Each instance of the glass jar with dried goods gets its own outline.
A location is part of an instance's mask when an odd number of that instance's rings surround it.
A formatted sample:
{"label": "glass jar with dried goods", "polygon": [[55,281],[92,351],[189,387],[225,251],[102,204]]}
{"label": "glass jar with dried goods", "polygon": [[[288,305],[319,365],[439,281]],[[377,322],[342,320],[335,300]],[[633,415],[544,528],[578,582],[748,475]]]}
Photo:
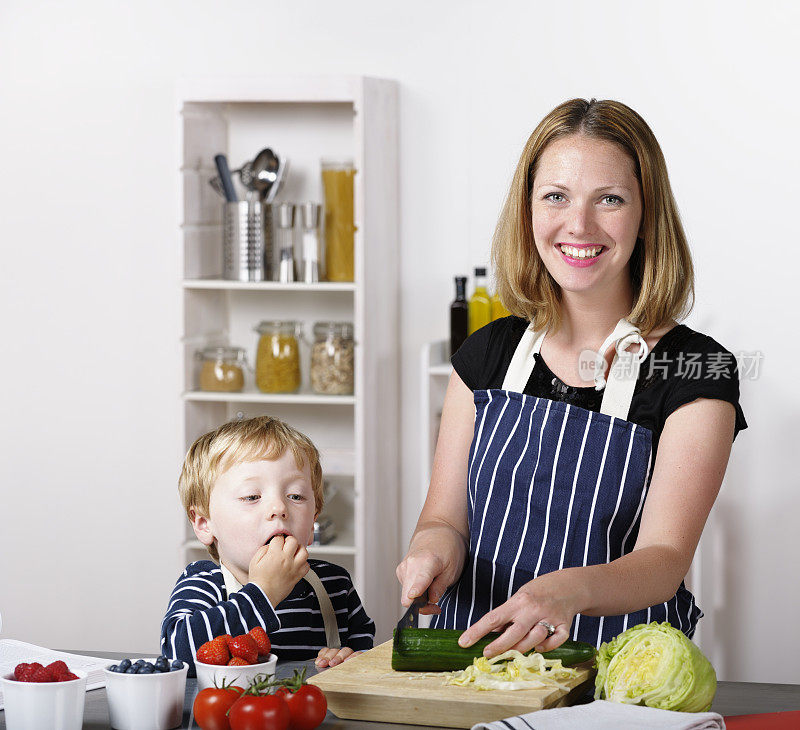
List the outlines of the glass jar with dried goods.
{"label": "glass jar with dried goods", "polygon": [[325,251],[326,277],[329,282],[354,282],[354,235],[356,228],[354,222],[354,169],[352,160],[333,160],[323,159],[321,163],[325,213]]}
{"label": "glass jar with dried goods", "polygon": [[256,363],[256,385],[261,392],[270,393],[290,393],[298,391],[300,384],[300,365],[298,335],[299,324],[294,321],[262,321],[254,330],[260,334],[257,348]]}
{"label": "glass jar with dried goods", "polygon": [[244,371],[247,365],[245,351],[242,347],[209,347],[196,352],[196,358],[200,363],[198,386],[201,391],[220,392],[237,392],[242,390],[244,386]]}
{"label": "glass jar with dried goods", "polygon": [[348,395],[354,393],[354,354],[353,325],[347,322],[318,322],[313,326],[314,342],[312,347],[310,372],[312,389],[317,393],[332,395]]}

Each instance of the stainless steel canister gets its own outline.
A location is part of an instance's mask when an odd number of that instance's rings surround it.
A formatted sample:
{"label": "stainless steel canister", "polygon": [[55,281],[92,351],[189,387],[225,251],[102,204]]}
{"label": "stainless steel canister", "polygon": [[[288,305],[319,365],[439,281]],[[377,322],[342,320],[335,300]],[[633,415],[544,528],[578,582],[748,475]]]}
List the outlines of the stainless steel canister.
{"label": "stainless steel canister", "polygon": [[223,278],[228,280],[257,282],[271,279],[273,239],[272,205],[256,201],[242,201],[223,204]]}

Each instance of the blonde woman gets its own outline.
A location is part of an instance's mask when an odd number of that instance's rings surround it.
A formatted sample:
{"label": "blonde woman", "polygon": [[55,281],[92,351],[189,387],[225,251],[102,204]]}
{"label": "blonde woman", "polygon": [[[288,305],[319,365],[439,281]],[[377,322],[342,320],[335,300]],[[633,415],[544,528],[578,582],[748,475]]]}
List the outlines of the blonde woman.
{"label": "blonde woman", "polygon": [[490,657],[509,649],[547,651],[571,638],[599,645],[636,623],[667,620],[691,637],[702,614],[683,581],[722,481],[735,435],[747,426],[740,405],[735,358],[714,340],[677,322],[692,309],[693,267],[659,144],[643,118],[621,102],[575,99],[558,106],[535,128],[522,154],[494,236],[492,252],[501,300],[512,314],[474,333],[452,357],[454,371],[448,387],[428,495],[406,555],[397,570],[404,606],[420,595],[428,597],[421,613],[434,614],[433,627],[463,629],[460,643],[467,647],[489,632],[500,632],[484,653]]}

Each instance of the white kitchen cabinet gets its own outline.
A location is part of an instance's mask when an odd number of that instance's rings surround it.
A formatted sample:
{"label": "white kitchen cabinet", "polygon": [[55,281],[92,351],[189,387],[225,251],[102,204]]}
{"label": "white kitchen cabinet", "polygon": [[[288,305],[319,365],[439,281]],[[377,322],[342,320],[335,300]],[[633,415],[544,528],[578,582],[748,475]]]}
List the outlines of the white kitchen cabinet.
{"label": "white kitchen cabinet", "polygon": [[[337,537],[332,543],[310,549],[311,554],[348,567],[369,614],[376,620],[379,641],[388,637],[399,615],[399,590],[394,571],[399,558],[398,524],[399,502],[398,186],[397,147],[397,86],[395,81],[362,77],[269,77],[185,82],[178,91],[180,195],[180,244],[183,278],[179,290],[183,305],[181,344],[184,369],[181,399],[184,449],[203,433],[231,419],[267,414],[279,417],[308,435],[321,451],[324,474],[336,490],[323,512],[336,523]],[[222,280],[222,200],[207,183],[215,173],[214,154],[225,153],[233,170],[267,146],[289,159],[288,177],[275,202],[323,202],[320,158],[353,158],[355,170],[355,281],[351,283],[281,284],[274,282],[248,283]],[[257,391],[251,371],[242,393],[213,393],[197,391],[195,352],[208,345],[224,344],[246,348],[250,367],[255,366],[258,321],[277,319],[302,321],[306,343],[301,342],[302,387],[297,394],[269,395]],[[308,376],[312,330],[315,321],[348,321],[354,324],[355,383],[353,396],[317,395],[311,391]],[[208,556],[186,520],[182,526],[182,564]]]}

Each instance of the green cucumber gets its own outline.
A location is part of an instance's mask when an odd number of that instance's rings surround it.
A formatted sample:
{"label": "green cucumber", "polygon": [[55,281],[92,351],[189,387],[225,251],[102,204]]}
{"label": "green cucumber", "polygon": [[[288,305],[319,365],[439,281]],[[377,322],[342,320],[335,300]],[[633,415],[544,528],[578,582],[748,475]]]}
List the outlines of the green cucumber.
{"label": "green cucumber", "polygon": [[[458,639],[463,632],[459,630],[437,629],[405,628],[394,632],[391,666],[396,671],[453,671],[462,670],[471,665],[474,659],[483,655],[483,649],[500,635],[498,634],[485,636],[467,649],[458,645]],[[595,658],[596,650],[594,646],[586,643],[568,640],[555,649],[542,654],[546,659],[560,659],[564,666],[573,666]]]}

